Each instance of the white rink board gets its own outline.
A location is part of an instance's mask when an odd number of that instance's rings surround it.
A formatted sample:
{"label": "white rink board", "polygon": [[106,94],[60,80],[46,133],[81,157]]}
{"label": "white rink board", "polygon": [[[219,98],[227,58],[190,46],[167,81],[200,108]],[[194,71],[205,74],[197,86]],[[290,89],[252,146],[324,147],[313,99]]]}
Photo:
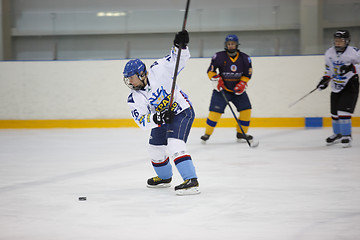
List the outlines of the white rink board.
{"label": "white rink board", "polygon": [[[129,90],[124,84],[122,78],[122,72],[127,60],[113,60],[93,61],[50,61],[28,62],[0,62],[0,119],[17,119],[21,120],[30,119],[115,119],[130,118],[129,110],[126,102]],[[250,82],[247,90],[253,105],[252,117],[329,117],[329,99],[330,89],[320,92],[315,92],[293,107],[287,106],[315,88],[324,71],[324,61],[323,56],[285,56],[283,57],[253,57],[253,77]],[[194,106],[198,118],[207,118],[212,86],[206,74],[210,61],[209,57],[200,59],[190,59],[186,67],[179,75],[177,82],[189,96]],[[144,61],[148,67],[153,63],[154,59],[145,59]],[[359,106],[357,106],[354,116],[360,116]],[[232,117],[231,112],[227,109],[225,116]]]}

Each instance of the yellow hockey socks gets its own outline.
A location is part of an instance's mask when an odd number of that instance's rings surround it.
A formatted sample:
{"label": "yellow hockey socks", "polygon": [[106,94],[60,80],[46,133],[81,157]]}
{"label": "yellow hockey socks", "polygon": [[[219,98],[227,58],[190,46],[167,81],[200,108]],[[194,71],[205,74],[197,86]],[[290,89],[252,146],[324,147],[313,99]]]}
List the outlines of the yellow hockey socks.
{"label": "yellow hockey socks", "polygon": [[209,115],[206,122],[205,134],[210,135],[213,133],[215,126],[216,128],[217,123],[220,119],[222,114],[220,113],[210,111]]}
{"label": "yellow hockey socks", "polygon": [[[250,124],[251,116],[251,109],[247,109],[247,110],[240,111],[239,118],[241,126],[245,133],[247,133]],[[242,133],[239,126],[237,125],[236,124],[236,129],[238,133]]]}

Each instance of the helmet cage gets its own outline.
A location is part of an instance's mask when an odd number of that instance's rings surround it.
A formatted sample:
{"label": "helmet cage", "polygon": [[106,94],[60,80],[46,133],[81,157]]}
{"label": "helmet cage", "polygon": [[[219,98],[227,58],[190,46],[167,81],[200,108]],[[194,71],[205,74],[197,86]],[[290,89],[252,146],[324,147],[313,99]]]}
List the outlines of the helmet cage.
{"label": "helmet cage", "polygon": [[334,45],[335,45],[335,39],[344,39],[345,43],[345,46],[338,46],[334,46],[336,50],[338,52],[344,52],[348,45],[349,45],[351,38],[350,40],[350,35],[349,31],[345,30],[339,30],[334,33]]}
{"label": "helmet cage", "polygon": [[[232,53],[236,52],[236,50],[237,50],[239,45],[240,45],[239,42],[238,37],[236,35],[232,34],[228,35],[225,39],[224,46],[224,48],[227,52]],[[231,41],[236,42],[236,49],[233,50],[229,50],[227,47],[227,42],[228,42]]]}
{"label": "helmet cage", "polygon": [[142,72],[141,74],[135,74],[139,79],[142,83],[142,85],[136,86],[134,86],[130,81],[130,77],[132,76],[128,77],[125,77],[123,78],[124,82],[130,89],[135,90],[139,90],[143,89],[145,85],[146,73]]}

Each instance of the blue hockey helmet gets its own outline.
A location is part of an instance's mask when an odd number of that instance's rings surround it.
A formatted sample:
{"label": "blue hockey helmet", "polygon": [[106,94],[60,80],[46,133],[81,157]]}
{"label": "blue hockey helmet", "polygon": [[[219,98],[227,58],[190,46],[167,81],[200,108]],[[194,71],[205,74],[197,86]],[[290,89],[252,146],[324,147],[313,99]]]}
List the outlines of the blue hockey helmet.
{"label": "blue hockey helmet", "polygon": [[236,49],[238,48],[239,44],[239,40],[237,36],[233,34],[229,34],[231,35],[226,36],[224,44],[225,47],[224,48],[225,50],[232,53],[236,51],[237,50],[234,50],[230,51],[227,47],[227,42],[230,41],[236,42]]}
{"label": "blue hockey helmet", "polygon": [[226,36],[225,41],[225,43],[229,41],[233,41],[237,43],[238,44],[239,44],[239,40],[237,36],[233,34],[229,34],[231,35]]}
{"label": "blue hockey helmet", "polygon": [[[125,83],[129,88],[134,90],[138,90],[142,89],[145,85],[145,81],[147,73],[146,66],[140,59],[135,59],[127,62],[124,68],[123,74],[124,76],[124,81]],[[143,82],[143,86],[138,86],[136,87],[131,84],[129,78],[134,75],[137,75],[142,82]]]}

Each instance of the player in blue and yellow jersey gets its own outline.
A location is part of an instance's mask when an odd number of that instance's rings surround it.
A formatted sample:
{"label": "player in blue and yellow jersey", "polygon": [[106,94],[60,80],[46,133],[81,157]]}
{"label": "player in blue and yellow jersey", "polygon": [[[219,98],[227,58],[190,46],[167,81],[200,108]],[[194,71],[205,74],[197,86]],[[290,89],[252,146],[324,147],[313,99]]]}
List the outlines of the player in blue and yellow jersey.
{"label": "player in blue and yellow jersey", "polygon": [[[250,125],[251,113],[251,104],[248,96],[246,92],[247,85],[252,75],[252,65],[251,58],[246,54],[242,52],[238,49],[239,41],[237,36],[230,34],[225,39],[225,51],[217,52],[212,58],[211,63],[207,71],[209,79],[216,84],[216,88],[213,90],[209,110],[210,112],[207,119],[205,133],[201,138],[203,142],[207,141],[213,132],[227,105],[227,102],[220,91],[223,91],[228,101],[233,103],[239,113],[239,118],[241,126],[246,134]],[[249,134],[243,135],[241,130],[237,124],[237,132],[236,136],[239,141],[244,141],[245,143],[246,137],[250,142],[254,138]]]}

